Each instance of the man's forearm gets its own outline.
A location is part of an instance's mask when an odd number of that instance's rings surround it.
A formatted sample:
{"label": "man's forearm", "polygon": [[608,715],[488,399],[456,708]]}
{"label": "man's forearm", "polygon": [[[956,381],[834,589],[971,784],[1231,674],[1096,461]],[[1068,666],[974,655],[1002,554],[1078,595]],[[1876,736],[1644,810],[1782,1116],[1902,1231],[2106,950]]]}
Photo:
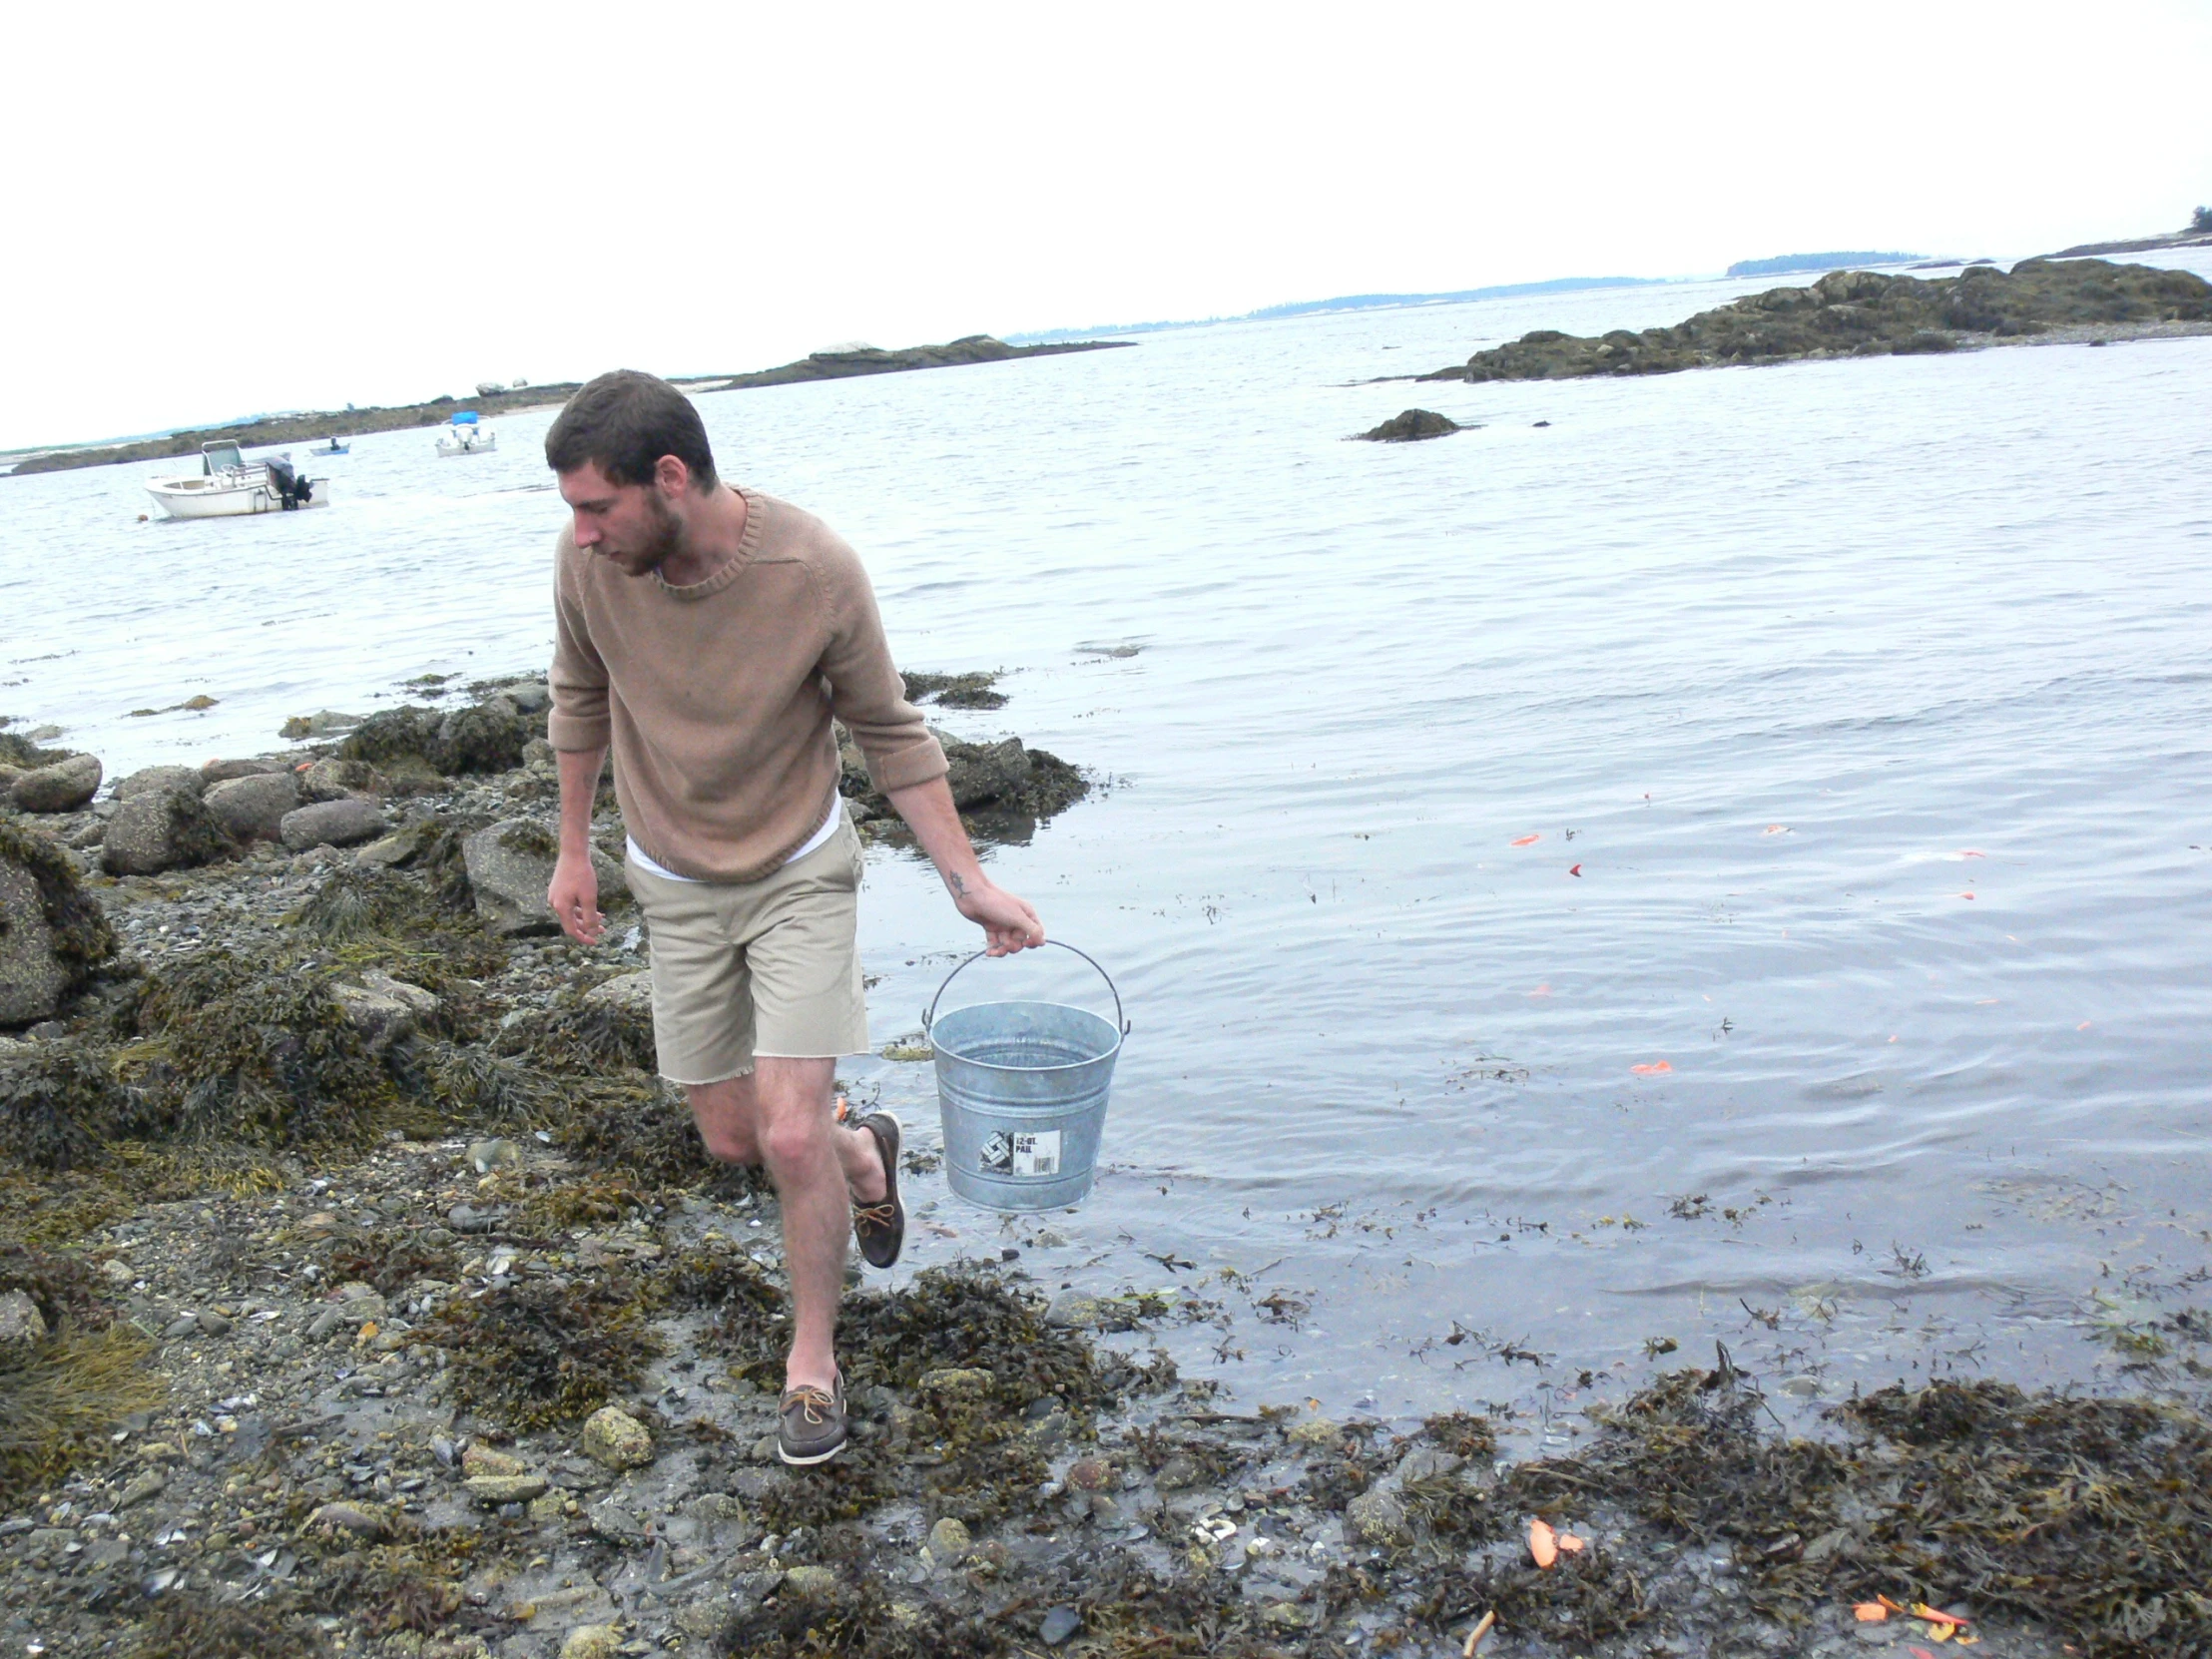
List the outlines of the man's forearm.
{"label": "man's forearm", "polygon": [[604,747],[585,751],[558,751],[557,756],[560,800],[559,840],[561,851],[588,854],[597,790],[605,753]]}
{"label": "man's forearm", "polygon": [[945,778],[941,776],[922,783],[886,793],[886,798],[905,821],[955,899],[965,897],[985,884],[980,865],[956,810]]}

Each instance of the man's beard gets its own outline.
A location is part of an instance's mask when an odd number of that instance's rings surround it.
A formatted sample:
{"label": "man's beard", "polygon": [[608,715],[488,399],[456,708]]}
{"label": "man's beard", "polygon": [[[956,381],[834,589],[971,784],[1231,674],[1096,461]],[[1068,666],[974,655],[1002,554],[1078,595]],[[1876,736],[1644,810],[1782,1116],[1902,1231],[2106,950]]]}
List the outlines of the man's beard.
{"label": "man's beard", "polygon": [[631,561],[631,573],[640,576],[658,572],[668,559],[686,550],[688,543],[686,528],[681,520],[656,493],[648,492],[645,498],[654,522],[650,536]]}

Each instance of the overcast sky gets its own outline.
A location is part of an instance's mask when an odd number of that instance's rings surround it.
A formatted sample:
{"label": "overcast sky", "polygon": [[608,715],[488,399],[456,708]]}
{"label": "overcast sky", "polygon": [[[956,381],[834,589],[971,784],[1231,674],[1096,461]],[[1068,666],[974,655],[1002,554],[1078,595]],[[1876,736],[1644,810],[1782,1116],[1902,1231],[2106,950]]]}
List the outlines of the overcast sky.
{"label": "overcast sky", "polygon": [[29,8],[8,22],[9,97],[0,107],[0,214],[9,251],[0,279],[0,445],[92,438],[269,409],[414,401],[491,378],[573,379],[618,364],[679,373],[765,366],[848,338],[895,346],[975,332],[1235,312],[1282,300],[1585,275],[1714,273],[1737,258],[1854,247],[2004,257],[2177,228],[2212,192],[2212,5],[2203,0],[1680,4],[1095,5],[357,6],[305,8]]}

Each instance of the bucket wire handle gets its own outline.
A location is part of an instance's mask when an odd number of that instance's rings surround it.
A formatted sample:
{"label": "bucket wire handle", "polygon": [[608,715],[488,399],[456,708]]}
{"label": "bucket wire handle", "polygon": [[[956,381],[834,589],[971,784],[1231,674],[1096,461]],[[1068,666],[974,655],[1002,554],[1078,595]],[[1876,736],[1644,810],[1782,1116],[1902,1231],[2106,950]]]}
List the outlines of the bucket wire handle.
{"label": "bucket wire handle", "polygon": [[[1116,1005],[1116,1024],[1121,1035],[1125,1038],[1132,1030],[1131,1022],[1125,1017],[1117,986],[1110,975],[1097,960],[1078,948],[1056,938],[1044,942],[1070,950],[1091,965],[1107,983]],[[977,951],[959,963],[940,984],[923,1016],[923,1032],[926,1037],[933,1027],[934,1016],[944,990],[965,967],[989,954],[988,949]]]}

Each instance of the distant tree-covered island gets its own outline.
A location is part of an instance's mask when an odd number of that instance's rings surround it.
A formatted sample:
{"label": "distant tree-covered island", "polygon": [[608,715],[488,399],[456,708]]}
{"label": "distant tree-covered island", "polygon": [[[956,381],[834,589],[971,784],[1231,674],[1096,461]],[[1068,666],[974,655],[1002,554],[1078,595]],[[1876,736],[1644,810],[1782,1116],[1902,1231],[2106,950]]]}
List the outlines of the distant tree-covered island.
{"label": "distant tree-covered island", "polygon": [[1735,278],[1831,271],[1851,268],[1908,265],[1924,260],[1924,256],[1905,252],[1874,252],[1858,251],[1784,255],[1766,259],[1739,261],[1727,268],[1727,276]]}

